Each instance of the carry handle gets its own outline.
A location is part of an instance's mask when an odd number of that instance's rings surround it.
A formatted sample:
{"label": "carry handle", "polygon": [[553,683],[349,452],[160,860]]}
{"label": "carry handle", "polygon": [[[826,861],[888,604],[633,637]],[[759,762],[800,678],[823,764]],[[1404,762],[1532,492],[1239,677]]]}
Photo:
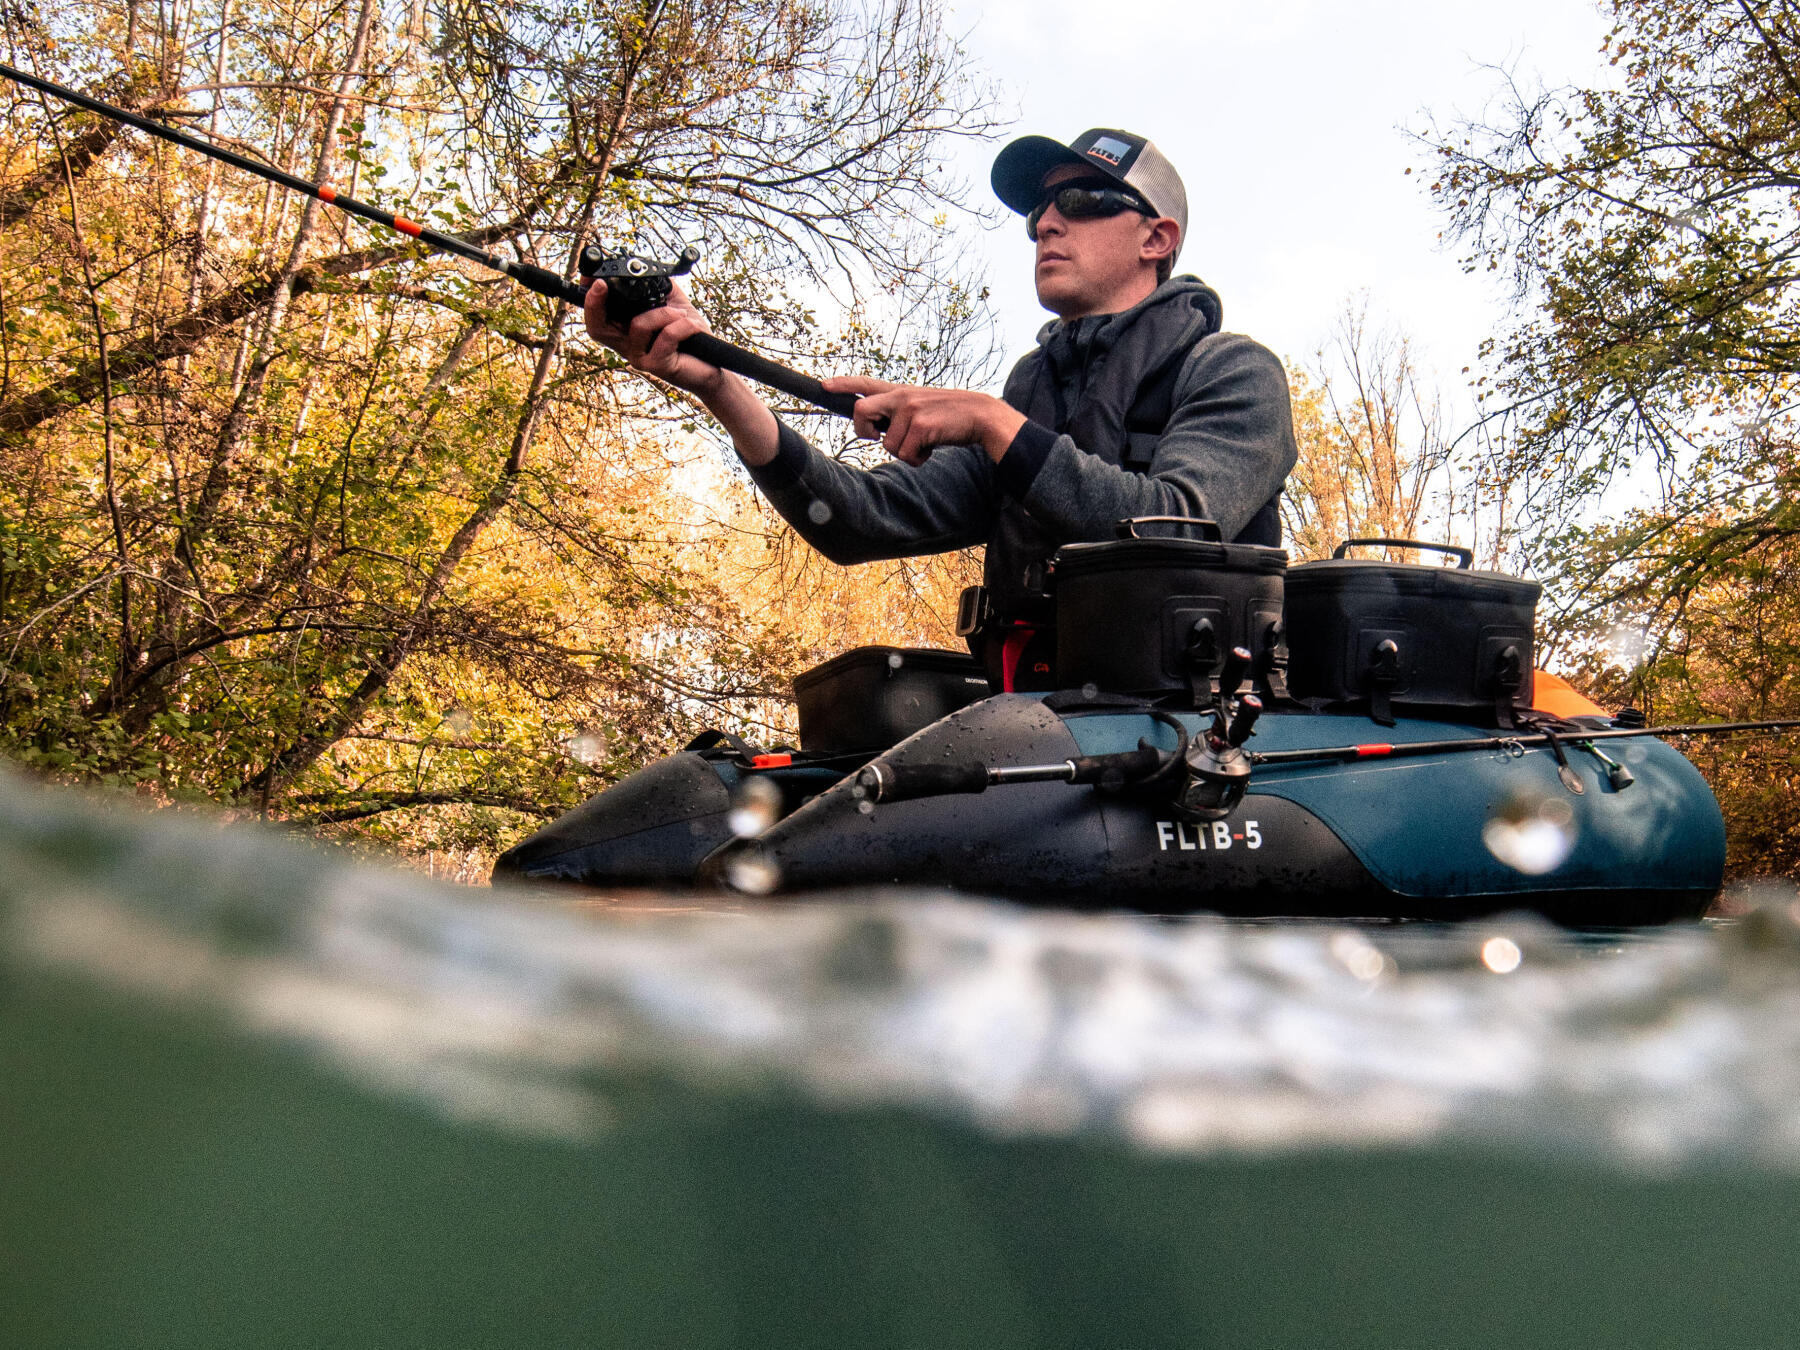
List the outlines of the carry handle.
{"label": "carry handle", "polygon": [[1340,543],[1332,555],[1333,559],[1343,559],[1350,548],[1365,546],[1400,547],[1439,552],[1453,556],[1459,560],[1457,565],[1460,570],[1471,569],[1474,558],[1473,550],[1468,548],[1408,539],[1388,538],[1353,538]]}
{"label": "carry handle", "polygon": [[1116,536],[1120,539],[1141,539],[1146,537],[1137,532],[1138,525],[1159,523],[1197,527],[1203,538],[1211,542],[1223,543],[1222,528],[1215,522],[1207,519],[1179,516],[1158,515],[1130,518],[1118,521],[1115,526]]}

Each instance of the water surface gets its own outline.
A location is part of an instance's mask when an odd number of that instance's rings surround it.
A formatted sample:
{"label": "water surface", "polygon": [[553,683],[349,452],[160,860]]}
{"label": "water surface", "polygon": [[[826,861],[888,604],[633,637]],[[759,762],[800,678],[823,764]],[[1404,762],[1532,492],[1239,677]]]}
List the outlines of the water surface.
{"label": "water surface", "polygon": [[532,898],[463,890],[187,817],[137,815],[0,780],[0,1060],[7,1159],[0,1183],[0,1330],[15,1344],[1128,1345],[1789,1344],[1800,1306],[1785,1269],[1800,1214],[1800,924],[1791,893],[1768,891],[1748,919],[1658,931],[1568,935],[1523,916],[1448,927],[1170,921],[1045,913],[944,894],[861,894],[787,906],[668,897]]}

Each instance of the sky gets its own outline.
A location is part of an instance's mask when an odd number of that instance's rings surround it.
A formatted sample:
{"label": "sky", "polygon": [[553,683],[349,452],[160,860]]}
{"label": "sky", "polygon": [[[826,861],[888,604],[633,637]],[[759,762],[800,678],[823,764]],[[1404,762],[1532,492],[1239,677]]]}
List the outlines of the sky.
{"label": "sky", "polygon": [[[1609,70],[1599,50],[1609,24],[1590,0],[1269,0],[1130,6],[1086,0],[952,0],[951,26],[1015,119],[1004,137],[1037,132],[1067,141],[1089,126],[1120,126],[1147,136],[1174,162],[1188,190],[1190,223],[1178,270],[1198,274],[1222,294],[1227,328],[1254,336],[1293,364],[1308,364],[1349,297],[1367,291],[1373,318],[1405,332],[1453,406],[1481,342],[1504,321],[1507,298],[1489,277],[1469,276],[1437,240],[1443,222],[1429,201],[1431,155],[1404,132],[1481,113],[1500,86],[1499,66],[1551,86],[1606,83]],[[967,231],[986,268],[1008,356],[1023,353],[1044,318],[1030,284],[1030,247],[1017,216]],[[984,204],[995,143],[962,146],[955,164]]]}

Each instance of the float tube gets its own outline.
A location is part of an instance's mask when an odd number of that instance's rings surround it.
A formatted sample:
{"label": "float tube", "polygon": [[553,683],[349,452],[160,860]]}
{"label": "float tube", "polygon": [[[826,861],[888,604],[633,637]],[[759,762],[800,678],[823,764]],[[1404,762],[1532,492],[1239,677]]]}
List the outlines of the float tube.
{"label": "float tube", "polygon": [[1720,889],[1726,841],[1718,805],[1695,767],[1629,712],[1610,718],[1559,680],[1532,671],[1535,584],[1474,569],[1461,549],[1457,568],[1345,559],[1287,567],[1280,551],[1222,544],[1215,538],[1143,538],[1129,521],[1119,541],[1065,547],[1054,563],[1058,691],[991,694],[982,666],[961,653],[861,647],[797,679],[802,748],[768,753],[718,731],[630,776],[503,854],[495,878],[565,881],[600,887],[717,885],[757,893],[896,884],[945,887],[1064,908],[1452,920],[1527,907],[1568,925],[1642,925],[1700,916]]}

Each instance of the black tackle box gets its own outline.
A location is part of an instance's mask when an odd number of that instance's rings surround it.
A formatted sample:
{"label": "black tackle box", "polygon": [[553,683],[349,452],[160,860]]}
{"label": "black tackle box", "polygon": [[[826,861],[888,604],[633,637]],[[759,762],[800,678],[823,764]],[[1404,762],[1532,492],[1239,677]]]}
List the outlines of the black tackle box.
{"label": "black tackle box", "polygon": [[[1510,727],[1514,708],[1529,706],[1532,696],[1535,610],[1542,586],[1502,573],[1472,570],[1473,554],[1467,549],[1407,540],[1348,540],[1327,560],[1295,565],[1286,574],[1286,620],[1289,648],[1288,684],[1294,698],[1311,702],[1365,706],[1378,721],[1391,722],[1396,706],[1418,715],[1439,716]],[[1455,568],[1346,558],[1349,548],[1376,544],[1446,552],[1458,559]]]}
{"label": "black tackle box", "polygon": [[866,646],[852,649],[797,676],[792,683],[798,707],[800,743],[804,751],[830,753],[885,749],[944,716],[988,696],[991,690],[981,664],[967,653],[935,649]]}
{"label": "black tackle box", "polygon": [[[1052,568],[1056,610],[1056,673],[1059,686],[1070,690],[1090,685],[1101,691],[1156,699],[1208,697],[1230,649],[1243,646],[1256,658],[1259,681],[1278,674],[1287,657],[1282,642],[1283,582],[1288,556],[1280,549],[1220,542],[1215,524],[1181,519],[1146,518],[1119,523],[1119,540],[1070,544],[1057,551]],[[1146,536],[1139,531],[1156,524],[1196,530],[1201,538]]]}

